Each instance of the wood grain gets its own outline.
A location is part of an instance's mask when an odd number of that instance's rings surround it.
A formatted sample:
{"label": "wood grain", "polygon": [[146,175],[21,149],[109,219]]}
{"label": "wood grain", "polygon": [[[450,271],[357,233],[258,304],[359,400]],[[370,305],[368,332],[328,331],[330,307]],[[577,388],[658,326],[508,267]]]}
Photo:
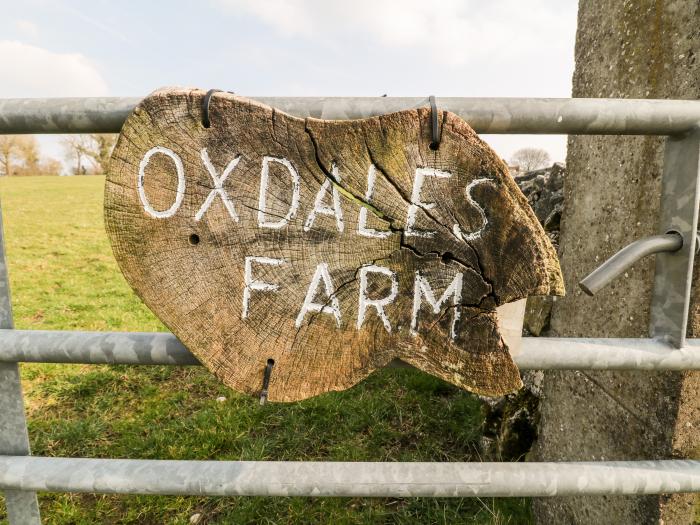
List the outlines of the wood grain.
{"label": "wood grain", "polygon": [[[133,289],[178,338],[226,385],[257,396],[268,358],[275,361],[268,394],[270,401],[292,401],[352,386],[396,357],[465,389],[485,395],[502,395],[521,387],[519,373],[497,328],[496,307],[531,295],[563,294],[563,284],[556,253],[501,159],[458,116],[441,111],[442,142],[438,150],[430,150],[430,109],[420,108],[356,121],[328,121],[296,118],[246,98],[218,92],[210,103],[211,128],[202,127],[202,90],[163,89],[145,98],[125,123],[111,161],[105,189],[105,224],[119,266]],[[296,212],[282,228],[260,227],[261,173],[265,158],[286,159],[299,176],[299,204]],[[268,182],[263,222],[276,223],[285,217],[294,201],[291,171],[281,161],[268,159]],[[412,331],[415,289],[423,281],[438,300],[460,273],[462,282],[459,304],[449,295],[435,314],[423,294]],[[165,147],[181,159],[183,176],[179,182],[174,159],[160,152],[153,153],[143,169],[143,197],[158,214],[178,205],[170,217],[155,217],[146,210],[138,189],[139,169],[148,150]],[[392,276],[371,270],[381,266],[396,279],[397,297],[384,307],[385,321],[371,304],[366,310],[361,327],[357,327],[363,273],[365,295],[370,301],[391,296]],[[277,286],[274,290],[249,289],[247,317],[243,313],[246,257],[263,257],[249,263],[254,281]],[[297,320],[315,273],[320,279],[310,302],[325,305]],[[202,158],[206,155],[217,177],[238,157],[222,186],[226,194],[213,192],[215,181]],[[359,234],[361,208],[367,208],[365,228],[385,233],[370,237]],[[416,200],[416,171],[428,172]],[[368,172],[374,169],[374,190],[368,198]],[[334,213],[333,188],[342,213],[342,223]],[[310,225],[309,217],[317,202],[320,208]],[[330,279],[332,294],[326,293],[325,279]],[[272,259],[284,261],[276,265],[263,262]]]}

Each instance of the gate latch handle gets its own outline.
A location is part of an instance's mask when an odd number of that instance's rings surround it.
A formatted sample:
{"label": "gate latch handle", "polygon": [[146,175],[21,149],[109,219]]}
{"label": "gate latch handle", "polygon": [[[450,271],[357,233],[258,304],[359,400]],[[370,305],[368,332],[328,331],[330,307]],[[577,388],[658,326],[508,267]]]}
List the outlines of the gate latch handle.
{"label": "gate latch handle", "polygon": [[604,262],[600,266],[579,282],[580,288],[587,294],[592,296],[620,275],[640,259],[648,255],[665,252],[675,252],[681,249],[683,245],[683,238],[680,233],[672,231],[664,234],[646,237],[635,241],[625,247]]}

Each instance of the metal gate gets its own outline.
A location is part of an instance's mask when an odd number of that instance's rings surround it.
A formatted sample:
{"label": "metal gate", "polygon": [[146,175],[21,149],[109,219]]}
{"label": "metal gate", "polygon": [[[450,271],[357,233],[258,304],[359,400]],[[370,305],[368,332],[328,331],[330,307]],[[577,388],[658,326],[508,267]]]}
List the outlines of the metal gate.
{"label": "metal gate", "polygon": [[[510,463],[426,463],[221,461],[187,461],[32,457],[30,451],[17,362],[198,366],[198,361],[169,333],[14,331],[0,216],[0,489],[4,490],[10,524],[39,524],[40,520],[36,491],[115,493],[123,494],[399,497],[539,496],[700,492],[700,461],[684,460]],[[700,370],[700,339],[685,340],[698,217],[700,161],[700,101],[662,100],[575,99],[442,98],[439,106],[462,117],[479,133],[667,135],[663,173],[659,237],[639,240],[605,263],[590,283],[592,291],[621,273],[630,264],[646,254],[657,253],[649,339],[525,338],[515,361],[521,369],[673,370]],[[43,133],[117,133],[139,98],[87,98],[79,99],[0,99],[0,134]],[[335,119],[362,118],[428,104],[426,98],[298,98],[262,97],[257,100],[296,116]]]}

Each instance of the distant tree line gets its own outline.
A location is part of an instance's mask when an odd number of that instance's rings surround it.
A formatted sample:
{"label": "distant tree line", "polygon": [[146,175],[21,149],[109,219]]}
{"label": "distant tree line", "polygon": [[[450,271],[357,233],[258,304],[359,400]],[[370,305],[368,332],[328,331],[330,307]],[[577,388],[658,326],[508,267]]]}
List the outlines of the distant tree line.
{"label": "distant tree line", "polygon": [[37,142],[33,136],[23,135],[0,135],[0,175],[5,176],[32,175],[56,175],[60,174],[62,170],[62,166],[60,162],[54,159],[41,159]]}
{"label": "distant tree line", "polygon": [[117,135],[109,134],[91,134],[89,135],[67,135],[61,140],[64,151],[66,166],[57,159],[41,155],[38,143],[35,137],[30,135],[0,135],[0,176],[55,175],[61,175],[67,170],[69,175],[92,175],[103,174],[107,171],[110,156],[116,142]]}

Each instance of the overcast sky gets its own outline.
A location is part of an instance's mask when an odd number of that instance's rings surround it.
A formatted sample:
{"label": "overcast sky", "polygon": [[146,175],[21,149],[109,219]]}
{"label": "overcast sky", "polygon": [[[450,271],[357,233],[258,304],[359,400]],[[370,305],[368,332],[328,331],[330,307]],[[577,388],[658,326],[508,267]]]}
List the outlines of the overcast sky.
{"label": "overcast sky", "polygon": [[[161,86],[174,85],[231,90],[243,95],[336,96],[428,96],[466,96],[567,97],[571,96],[577,0],[443,0],[437,3],[424,0],[282,0],[120,1],[3,0],[0,22],[0,97],[100,96],[143,96]],[[490,136],[484,138],[506,159],[519,147],[534,146],[546,148],[554,160],[565,160],[565,136]],[[55,138],[41,140],[45,153],[61,157],[62,153]]]}

